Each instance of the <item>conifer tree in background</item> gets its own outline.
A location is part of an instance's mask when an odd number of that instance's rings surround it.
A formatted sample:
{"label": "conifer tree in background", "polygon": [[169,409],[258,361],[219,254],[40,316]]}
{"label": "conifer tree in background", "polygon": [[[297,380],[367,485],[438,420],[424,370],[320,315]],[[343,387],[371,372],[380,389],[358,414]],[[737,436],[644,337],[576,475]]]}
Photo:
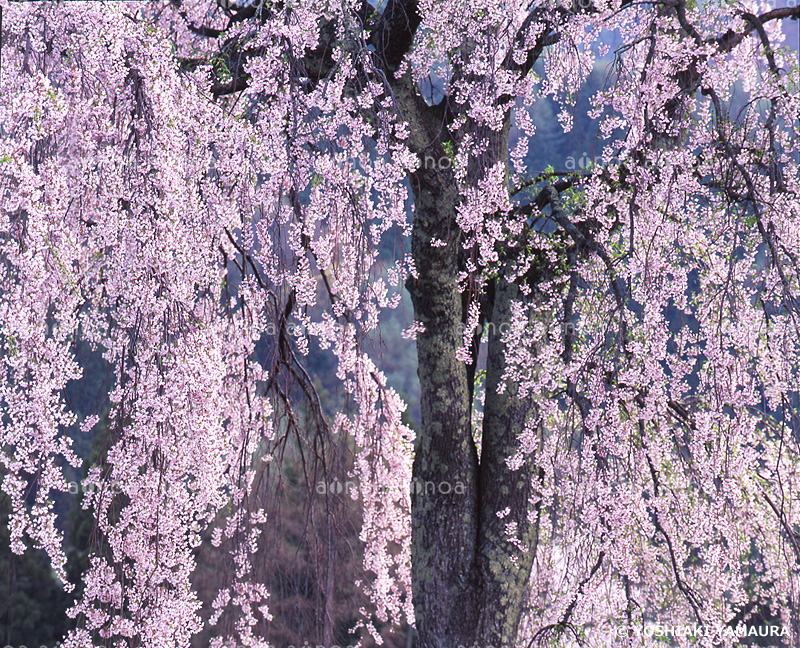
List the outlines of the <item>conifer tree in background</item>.
{"label": "conifer tree in background", "polygon": [[[694,2],[434,0],[243,2],[10,3],[4,0],[0,120],[0,318],[3,493],[9,503],[9,548],[20,554],[28,542],[46,552],[58,577],[69,582],[51,492],[68,489],[61,466],[80,464],[63,429],[76,421],[62,394],[81,373],[73,352],[76,336],[100,349],[116,375],[108,419],[114,442],[88,477],[98,550],[90,557],[66,646],[184,646],[212,627],[209,645],[265,646],[272,623],[269,592],[256,566],[279,552],[265,540],[276,521],[266,483],[288,447],[297,448],[308,491],[344,467],[359,490],[364,603],[353,630],[379,641],[379,626],[414,625],[419,648],[513,645],[649,646],[641,629],[654,622],[725,628],[775,619],[785,647],[800,641],[800,500],[798,466],[799,88],[798,57],[782,45],[799,7],[774,8],[765,0]],[[591,99],[603,151],[590,165],[557,160],[540,176],[525,166],[538,137],[528,109],[548,96],[558,102],[561,128],[573,129],[573,104],[596,66],[605,66],[604,85]],[[411,295],[420,387],[420,426],[416,433],[402,420],[405,405],[388,382],[375,339],[405,285]],[[342,397],[334,412],[325,407],[303,359],[322,351],[332,358]],[[197,556],[210,545],[225,551],[221,582],[204,609],[196,591]],[[335,643],[335,582],[320,578],[322,642]],[[329,510],[307,518],[329,547],[339,530]],[[717,638],[677,637],[679,645],[712,645]],[[98,423],[92,416],[79,421],[84,435]]]}

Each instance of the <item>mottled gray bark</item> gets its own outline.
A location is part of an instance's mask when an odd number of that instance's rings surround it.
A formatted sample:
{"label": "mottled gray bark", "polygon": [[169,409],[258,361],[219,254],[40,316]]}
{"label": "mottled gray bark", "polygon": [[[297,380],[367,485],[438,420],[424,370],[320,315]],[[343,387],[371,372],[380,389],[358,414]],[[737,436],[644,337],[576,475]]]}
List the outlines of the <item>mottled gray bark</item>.
{"label": "mottled gray bark", "polygon": [[[413,465],[412,512],[412,578],[418,645],[426,647],[452,648],[473,643],[476,623],[475,544],[477,532],[477,454],[471,437],[470,418],[471,406],[465,365],[455,357],[462,340],[460,328],[462,308],[457,279],[460,239],[454,220],[457,194],[452,172],[446,165],[428,164],[411,177],[415,203],[415,219],[411,243],[418,276],[408,284],[414,307],[415,318],[426,327],[417,337],[421,394],[421,426]],[[398,89],[398,97],[410,123],[412,144],[419,154],[439,161],[445,155],[441,141],[436,138],[435,115],[420,99],[413,84],[408,81]],[[448,242],[444,247],[431,247],[433,237]]]}
{"label": "mottled gray bark", "polygon": [[[421,391],[421,423],[413,468],[412,507],[412,581],[419,648],[456,648],[460,646],[514,645],[537,540],[536,523],[526,521],[533,469],[529,459],[516,472],[509,469],[505,460],[519,448],[517,438],[532,404],[518,398],[513,384],[502,396],[496,393],[504,367],[505,346],[496,334],[490,338],[484,423],[480,463],[471,432],[472,401],[467,368],[455,355],[463,341],[464,308],[458,284],[461,237],[454,218],[458,195],[448,164],[423,164],[411,178],[415,202],[412,249],[418,276],[408,282],[416,318],[426,329],[416,337]],[[412,146],[422,161],[444,159],[441,109],[424,104],[410,80],[395,84],[396,97],[410,127]],[[516,288],[499,280],[492,317],[499,323],[509,320],[509,303],[516,295]],[[508,129],[503,130],[488,149],[487,156],[505,160]],[[516,519],[520,525],[514,537],[529,549],[521,551],[506,533],[505,523]],[[495,514],[508,506],[512,512],[503,521]],[[431,247],[432,237],[448,243],[442,247]]]}
{"label": "mottled gray bark", "polygon": [[[533,415],[534,404],[531,397],[519,398],[517,383],[512,380],[504,379],[506,348],[501,336],[502,324],[511,320],[510,304],[518,295],[518,288],[499,277],[497,283],[489,332],[480,469],[479,529],[477,560],[482,587],[478,635],[482,646],[514,646],[529,578],[538,542],[539,506],[530,506],[536,473],[534,453],[526,454],[521,465],[512,470],[507,463],[508,458],[517,454],[520,449],[519,437],[527,418]],[[517,522],[517,529],[510,534],[505,527],[510,521]],[[509,512],[501,519],[496,513],[505,509]],[[504,388],[503,393],[497,393],[501,384]]]}

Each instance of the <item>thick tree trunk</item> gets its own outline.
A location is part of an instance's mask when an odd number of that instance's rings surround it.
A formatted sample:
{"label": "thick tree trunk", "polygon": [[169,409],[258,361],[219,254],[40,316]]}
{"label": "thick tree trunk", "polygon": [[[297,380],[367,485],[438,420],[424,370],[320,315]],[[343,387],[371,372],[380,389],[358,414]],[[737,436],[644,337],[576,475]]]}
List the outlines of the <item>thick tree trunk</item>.
{"label": "thick tree trunk", "polygon": [[[458,195],[449,165],[437,163],[445,157],[441,139],[442,113],[435,107],[429,107],[420,99],[413,84],[406,79],[395,86],[397,98],[411,129],[411,144],[424,162],[411,179],[415,202],[412,249],[418,276],[408,282],[416,318],[426,329],[416,336],[421,390],[421,422],[413,469],[412,500],[412,579],[418,648],[457,648],[461,646],[514,645],[537,540],[536,522],[528,522],[527,510],[533,472],[531,460],[512,472],[505,460],[518,449],[518,435],[532,404],[517,398],[513,386],[501,396],[495,394],[504,368],[504,345],[497,335],[490,336],[484,425],[480,464],[471,431],[471,391],[466,365],[455,356],[463,341],[464,308],[458,286],[460,235],[454,218]],[[509,319],[508,306],[516,294],[514,286],[499,283],[492,317],[499,324]],[[515,519],[520,525],[512,537],[506,533],[506,524]],[[511,507],[510,516],[500,520],[496,512]],[[430,246],[433,238],[447,242],[443,247]],[[515,546],[519,541],[529,549],[526,553]],[[507,129],[500,138],[507,142]]]}
{"label": "thick tree trunk", "polygon": [[[471,435],[471,405],[465,365],[455,357],[461,342],[462,304],[457,282],[460,240],[455,222],[456,188],[451,169],[438,163],[445,155],[425,105],[410,82],[403,86],[400,95],[412,123],[412,144],[421,156],[436,160],[423,166],[411,179],[415,198],[415,217],[412,240],[412,249],[418,276],[409,283],[416,318],[426,329],[417,336],[421,396],[421,425],[413,467],[412,500],[412,581],[418,645],[423,648],[455,648],[474,642],[477,617],[475,554],[478,521],[477,454]],[[431,247],[432,238],[448,242],[444,247]]]}
{"label": "thick tree trunk", "polygon": [[[508,467],[507,459],[517,454],[520,448],[520,436],[527,420],[535,411],[532,397],[520,398],[515,382],[504,380],[506,345],[502,340],[503,325],[511,320],[510,304],[518,295],[518,288],[500,277],[497,282],[489,332],[480,469],[479,532],[477,561],[482,586],[478,635],[482,646],[514,646],[530,574],[538,544],[539,509],[530,505],[536,470],[534,453],[525,455],[521,464],[514,470]],[[516,523],[516,529],[507,529],[508,522]],[[498,388],[504,383],[503,394],[498,394]],[[535,516],[530,520],[528,513],[532,510]],[[502,518],[497,515],[501,511],[505,513]]]}
{"label": "thick tree trunk", "polygon": [[431,186],[428,178],[418,178],[420,183],[415,193],[417,214],[412,243],[419,277],[411,285],[415,317],[426,329],[417,336],[421,393],[421,425],[413,468],[412,499],[412,579],[419,645],[426,648],[452,648],[469,645],[474,641],[478,611],[476,607],[475,554],[478,521],[477,452],[471,437],[470,416],[471,406],[465,365],[455,357],[461,342],[461,298],[457,283],[458,236],[444,247],[430,247],[431,236],[447,240],[447,223],[453,216],[452,187]]}

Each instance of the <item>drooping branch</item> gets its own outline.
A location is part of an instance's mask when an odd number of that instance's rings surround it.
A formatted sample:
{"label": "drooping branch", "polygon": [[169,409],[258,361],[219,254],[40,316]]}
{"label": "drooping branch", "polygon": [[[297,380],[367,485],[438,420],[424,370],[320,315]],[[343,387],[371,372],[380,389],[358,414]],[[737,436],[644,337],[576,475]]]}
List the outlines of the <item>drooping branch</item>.
{"label": "drooping branch", "polygon": [[748,21],[748,25],[741,31],[737,32],[729,29],[724,35],[714,38],[712,42],[718,45],[720,52],[730,52],[748,36],[766,23],[776,20],[787,19],[796,19],[800,18],[800,6],[773,9],[758,16],[745,12],[740,15]]}

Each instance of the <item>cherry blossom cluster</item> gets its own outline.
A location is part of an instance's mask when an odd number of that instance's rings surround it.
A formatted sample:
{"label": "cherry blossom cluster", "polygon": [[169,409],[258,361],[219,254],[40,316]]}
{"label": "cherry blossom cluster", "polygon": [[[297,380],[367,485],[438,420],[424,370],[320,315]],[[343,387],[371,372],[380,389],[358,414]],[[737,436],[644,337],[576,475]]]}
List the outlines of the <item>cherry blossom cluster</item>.
{"label": "cherry blossom cluster", "polygon": [[[315,0],[264,4],[252,20],[233,21],[215,2],[11,3],[3,0],[3,69],[0,78],[0,393],[2,494],[11,501],[11,549],[44,548],[66,588],[65,558],[51,493],[69,491],[63,465],[80,466],[65,429],[75,423],[88,435],[98,419],[77,420],[63,399],[66,385],[82,375],[73,350],[79,337],[101,349],[114,372],[106,462],[90,471],[84,505],[95,513],[99,542],[72,613],[80,622],[65,646],[126,645],[185,648],[204,625],[192,579],[201,542],[229,549],[228,579],[213,600],[210,624],[233,617],[231,632],[211,645],[265,646],[257,627],[270,619],[268,591],[255,577],[251,559],[268,519],[252,491],[276,428],[272,386],[287,373],[304,389],[311,382],[299,362],[313,344],[333,355],[344,398],[328,429],[352,439],[357,450],[351,476],[360,483],[368,608],[359,623],[379,644],[381,635],[370,622],[412,623],[409,491],[414,434],[401,420],[405,405],[364,343],[401,299],[402,282],[417,271],[403,251],[388,259],[380,244],[393,239],[402,251],[412,228],[409,180],[421,165],[412,141],[419,136],[392,96],[391,81],[406,77],[441,89],[449,121],[440,141],[457,193],[450,230],[464,250],[459,284],[468,294],[460,361],[477,363],[472,342],[484,316],[483,290],[498,278],[520,286],[507,322],[494,322],[506,346],[504,388],[534,402],[509,467],[533,455],[540,470],[528,515],[542,515],[521,640],[570,645],[570,629],[587,628],[586,646],[619,646],[605,628],[623,622],[726,624],[750,603],[797,625],[800,505],[797,409],[800,283],[799,74],[778,21],[756,22],[768,2],[645,3],[599,0],[589,3],[421,0],[415,43],[396,70],[380,68],[355,3]],[[537,134],[526,107],[548,96],[557,102],[562,130],[574,129],[575,99],[596,66],[608,64],[611,33],[621,45],[592,104],[609,164],[529,179],[524,163]],[[504,508],[496,512],[518,552],[534,551],[517,537],[523,521]],[[259,362],[255,349],[267,330],[275,347],[272,364]],[[320,46],[328,57],[323,75],[303,59]],[[525,185],[539,198],[520,206],[513,188]],[[531,51],[542,52],[542,78],[528,65]],[[478,370],[475,402],[490,399]],[[533,227],[539,218],[554,223],[555,231]],[[645,636],[632,635],[630,646],[648,646]],[[474,436],[480,441],[480,407],[476,407]],[[424,331],[413,321],[403,337]],[[432,250],[452,243],[435,237]]]}

